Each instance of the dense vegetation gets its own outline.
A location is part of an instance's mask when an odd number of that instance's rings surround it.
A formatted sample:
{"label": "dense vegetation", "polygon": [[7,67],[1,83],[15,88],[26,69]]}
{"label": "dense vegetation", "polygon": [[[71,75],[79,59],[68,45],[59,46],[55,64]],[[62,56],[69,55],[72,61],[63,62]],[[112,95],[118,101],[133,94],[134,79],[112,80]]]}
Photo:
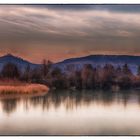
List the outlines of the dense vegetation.
{"label": "dense vegetation", "polygon": [[16,65],[12,63],[8,63],[4,65],[3,69],[1,71],[0,76],[2,80],[9,79],[17,79],[21,81],[32,83],[39,83],[44,84],[50,87],[50,88],[61,89],[69,88],[70,89],[102,89],[106,90],[111,89],[118,89],[139,88],[140,86],[140,65],[138,68],[137,75],[134,75],[129,68],[128,64],[124,64],[123,67],[118,66],[117,68],[113,67],[113,65],[109,64],[107,64],[103,67],[97,66],[99,67],[94,67],[90,64],[85,64],[81,70],[75,70],[74,66],[68,65],[67,68],[67,72],[63,72],[59,67],[52,68],[52,63],[49,61],[43,60],[43,63],[41,67],[33,69],[31,69],[29,65],[28,65],[24,71],[20,70]]}

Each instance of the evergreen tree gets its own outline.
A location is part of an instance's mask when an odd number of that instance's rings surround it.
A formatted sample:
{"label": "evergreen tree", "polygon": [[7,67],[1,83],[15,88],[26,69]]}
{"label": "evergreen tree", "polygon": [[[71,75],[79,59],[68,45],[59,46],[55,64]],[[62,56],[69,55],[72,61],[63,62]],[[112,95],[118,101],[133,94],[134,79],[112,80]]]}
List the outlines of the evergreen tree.
{"label": "evergreen tree", "polygon": [[8,63],[6,64],[5,64],[1,72],[2,76],[5,78],[17,78],[17,80],[20,76],[20,72],[17,66],[13,63]]}
{"label": "evergreen tree", "polygon": [[127,75],[131,75],[132,73],[127,64],[124,64],[122,70],[123,74]]}

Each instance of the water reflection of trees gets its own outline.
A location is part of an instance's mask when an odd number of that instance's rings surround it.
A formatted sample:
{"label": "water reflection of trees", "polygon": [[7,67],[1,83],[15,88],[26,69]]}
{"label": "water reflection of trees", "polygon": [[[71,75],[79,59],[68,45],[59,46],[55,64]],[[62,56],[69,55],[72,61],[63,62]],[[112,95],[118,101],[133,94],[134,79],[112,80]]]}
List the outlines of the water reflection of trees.
{"label": "water reflection of trees", "polygon": [[66,110],[72,110],[82,106],[88,106],[92,104],[99,104],[104,106],[108,106],[114,103],[115,102],[120,104],[120,103],[125,106],[127,106],[128,103],[131,103],[131,99],[132,100],[140,104],[140,96],[139,91],[133,91],[135,90],[129,91],[123,91],[116,93],[118,92],[104,91],[100,90],[96,91],[85,90],[79,91],[59,90],[54,91],[51,91],[44,96],[38,96],[27,98],[19,98],[5,99],[0,101],[1,105],[3,111],[9,114],[15,111],[20,104],[23,103],[23,106],[25,110],[30,110],[31,107],[35,108],[37,107],[41,107],[43,111],[51,108],[55,108],[56,110],[60,107],[62,106],[65,107]]}
{"label": "water reflection of trees", "polygon": [[8,114],[9,114],[15,111],[17,106],[18,100],[19,99],[8,99],[6,100],[2,100],[0,101],[2,106],[3,111]]}
{"label": "water reflection of trees", "polygon": [[125,106],[129,103],[130,103],[132,98],[137,100],[134,101],[140,103],[140,95],[138,91],[125,91],[119,92],[103,91],[94,91],[90,90],[76,91],[60,91],[56,90],[58,91],[52,91],[43,97],[41,97],[41,100],[35,97],[30,100],[30,104],[33,105],[41,105],[43,109],[50,109],[48,108],[53,107],[56,109],[62,105],[67,109],[67,110],[76,108],[82,106],[88,106],[93,103],[98,104],[105,105],[103,106],[108,106],[114,103],[114,102],[119,103],[120,103]]}

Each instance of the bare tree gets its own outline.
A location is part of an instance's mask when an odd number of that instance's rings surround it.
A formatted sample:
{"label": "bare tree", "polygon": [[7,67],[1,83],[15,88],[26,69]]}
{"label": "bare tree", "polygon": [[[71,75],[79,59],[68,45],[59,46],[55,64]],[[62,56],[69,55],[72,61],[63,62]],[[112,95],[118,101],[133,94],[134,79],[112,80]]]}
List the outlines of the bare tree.
{"label": "bare tree", "polygon": [[93,86],[93,68],[91,64],[85,64],[83,68],[81,73],[82,83],[82,87],[85,88],[92,88]]}
{"label": "bare tree", "polygon": [[52,63],[49,59],[47,62],[45,58],[43,61],[42,68],[43,77],[46,77],[52,65]]}

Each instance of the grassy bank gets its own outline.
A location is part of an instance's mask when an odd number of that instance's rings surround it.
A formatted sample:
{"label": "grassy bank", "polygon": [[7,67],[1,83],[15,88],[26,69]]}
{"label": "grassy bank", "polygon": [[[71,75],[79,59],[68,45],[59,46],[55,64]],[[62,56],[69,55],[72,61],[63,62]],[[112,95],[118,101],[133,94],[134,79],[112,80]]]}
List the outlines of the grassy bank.
{"label": "grassy bank", "polygon": [[9,93],[25,93],[23,94],[36,93],[47,92],[49,89],[47,86],[39,84],[22,83],[16,82],[5,82],[7,83],[3,82],[4,83],[0,82],[0,94]]}

